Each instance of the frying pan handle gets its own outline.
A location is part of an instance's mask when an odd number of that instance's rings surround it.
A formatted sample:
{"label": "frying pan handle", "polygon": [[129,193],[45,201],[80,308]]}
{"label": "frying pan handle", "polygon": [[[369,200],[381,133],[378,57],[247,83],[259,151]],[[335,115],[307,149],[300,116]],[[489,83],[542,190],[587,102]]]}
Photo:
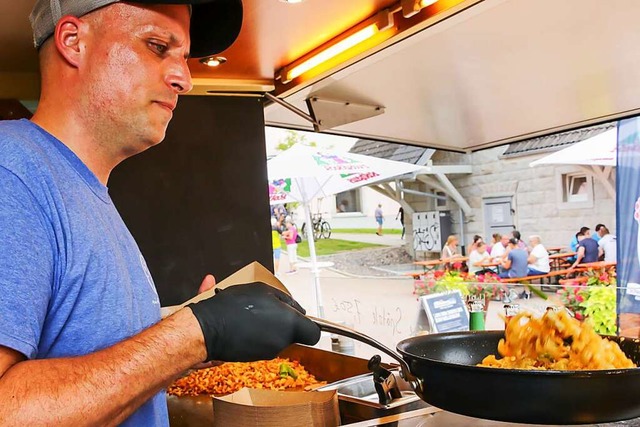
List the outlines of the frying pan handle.
{"label": "frying pan handle", "polygon": [[311,316],[306,316],[318,325],[322,331],[339,335],[354,339],[358,341],[369,345],[377,349],[386,354],[398,362],[401,368],[401,374],[404,380],[408,382],[415,391],[422,393],[422,382],[411,373],[408,365],[400,355],[376,340],[362,333],[355,330],[327,320]]}

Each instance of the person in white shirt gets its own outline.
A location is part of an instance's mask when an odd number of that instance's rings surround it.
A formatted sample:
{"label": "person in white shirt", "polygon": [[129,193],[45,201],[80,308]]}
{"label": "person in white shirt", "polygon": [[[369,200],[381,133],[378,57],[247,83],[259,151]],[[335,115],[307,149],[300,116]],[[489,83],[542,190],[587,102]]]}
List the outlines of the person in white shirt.
{"label": "person in white shirt", "polygon": [[528,275],[543,275],[549,273],[550,269],[549,256],[548,252],[544,246],[542,245],[540,236],[536,235],[531,235],[529,241],[532,249],[528,258]]}
{"label": "person in white shirt", "polygon": [[491,257],[494,259],[503,259],[506,253],[506,249],[510,239],[509,235],[502,235],[497,243],[495,243],[491,250]]}
{"label": "person in white shirt", "polygon": [[599,235],[602,232],[600,240],[598,242],[599,253],[599,257],[604,257],[604,262],[616,262],[617,258],[617,239],[615,235],[610,234],[610,233],[606,226],[602,225],[599,231]]}
{"label": "person in white shirt", "polygon": [[468,270],[470,274],[478,274],[476,273],[492,271],[480,266],[474,265],[482,261],[490,260],[492,258],[486,250],[487,247],[485,243],[480,241],[476,244],[476,248],[469,254]]}

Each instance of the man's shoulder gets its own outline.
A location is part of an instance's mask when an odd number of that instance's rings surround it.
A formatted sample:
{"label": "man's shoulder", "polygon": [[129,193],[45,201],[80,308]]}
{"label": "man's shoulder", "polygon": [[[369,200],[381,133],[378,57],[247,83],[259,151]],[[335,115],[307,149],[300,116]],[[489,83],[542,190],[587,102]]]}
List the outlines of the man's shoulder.
{"label": "man's shoulder", "polygon": [[28,164],[41,155],[42,151],[39,147],[38,140],[43,138],[42,135],[32,123],[26,120],[11,120],[0,122],[0,165],[11,170],[19,165]]}

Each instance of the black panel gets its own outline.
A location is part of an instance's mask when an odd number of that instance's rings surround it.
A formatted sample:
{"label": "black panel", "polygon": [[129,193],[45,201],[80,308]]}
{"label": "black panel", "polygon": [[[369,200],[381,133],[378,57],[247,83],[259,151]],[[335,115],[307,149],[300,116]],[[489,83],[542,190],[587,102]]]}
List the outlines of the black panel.
{"label": "black panel", "polygon": [[138,243],[153,276],[163,306],[178,304],[194,296],[205,274],[213,273],[219,281],[255,259],[269,268],[273,268],[268,200],[263,108],[261,100],[256,98],[206,97],[181,97],[164,141],[159,145],[125,161],[114,170],[109,181],[110,193],[124,220]]}

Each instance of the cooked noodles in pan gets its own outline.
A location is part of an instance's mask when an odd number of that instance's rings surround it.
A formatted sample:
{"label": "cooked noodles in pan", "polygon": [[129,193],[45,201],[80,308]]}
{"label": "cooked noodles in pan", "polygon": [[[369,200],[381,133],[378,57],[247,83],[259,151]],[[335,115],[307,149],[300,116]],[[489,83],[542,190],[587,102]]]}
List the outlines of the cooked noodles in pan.
{"label": "cooked noodles in pan", "polygon": [[580,322],[572,317],[564,310],[558,311],[549,310],[540,318],[526,312],[519,313],[509,320],[505,332],[505,339],[501,339],[498,345],[498,352],[503,358],[498,358],[494,355],[486,356],[478,366],[518,369],[553,370],[595,370],[629,368],[636,367],[615,342],[600,337],[589,324]]}

